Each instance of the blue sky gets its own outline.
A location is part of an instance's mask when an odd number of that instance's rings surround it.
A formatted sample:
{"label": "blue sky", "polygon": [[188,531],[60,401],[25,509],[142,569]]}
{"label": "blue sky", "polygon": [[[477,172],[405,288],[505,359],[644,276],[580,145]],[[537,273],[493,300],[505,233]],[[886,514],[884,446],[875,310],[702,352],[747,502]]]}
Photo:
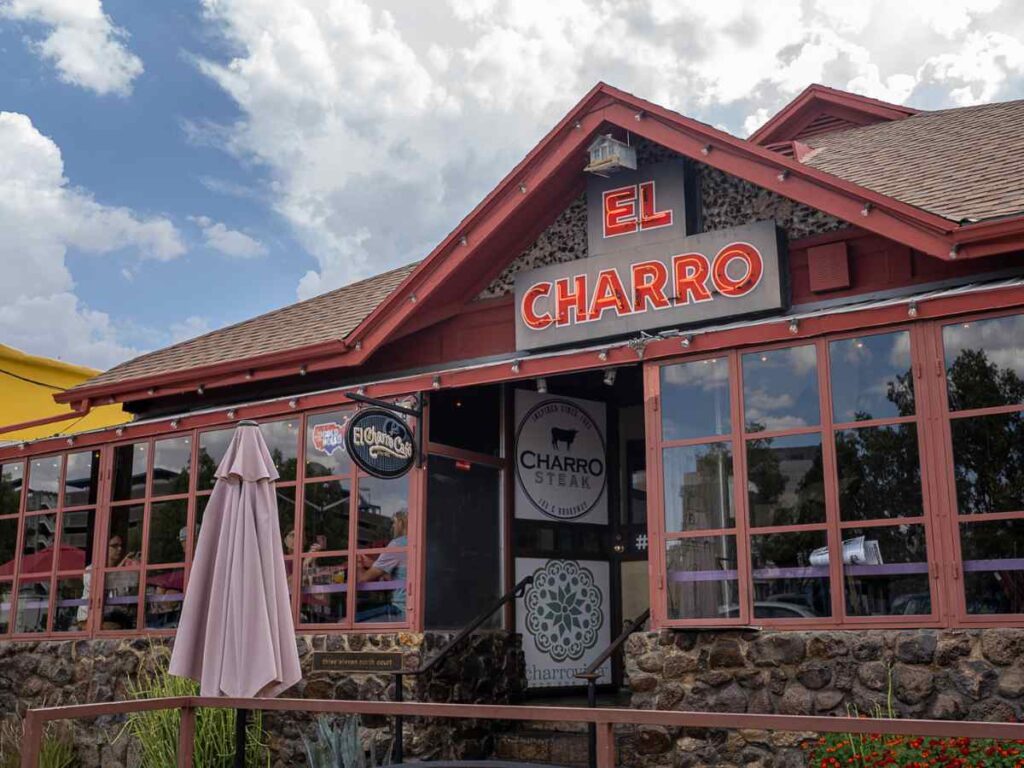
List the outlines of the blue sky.
{"label": "blue sky", "polygon": [[101,367],[422,257],[598,78],[743,136],[813,81],[927,109],[1024,96],[1024,16],[999,0],[864,2],[793,0],[771,4],[733,0],[714,3],[497,0],[393,1],[343,0],[0,0],[0,268],[0,343]]}

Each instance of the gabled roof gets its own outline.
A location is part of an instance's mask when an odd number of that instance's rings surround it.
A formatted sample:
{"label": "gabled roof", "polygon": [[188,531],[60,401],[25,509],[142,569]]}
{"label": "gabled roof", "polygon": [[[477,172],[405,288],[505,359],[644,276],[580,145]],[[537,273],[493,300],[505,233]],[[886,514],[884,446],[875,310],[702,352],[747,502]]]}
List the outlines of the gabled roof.
{"label": "gabled roof", "polygon": [[748,137],[748,141],[792,155],[792,151],[785,145],[795,141],[804,141],[813,136],[841,129],[899,120],[918,113],[914,108],[894,104],[817,84],[812,84],[763,125]]}
{"label": "gabled roof", "polygon": [[343,352],[345,337],[364,319],[412,272],[416,265],[411,264],[315,297],[138,357],[116,366],[88,381],[87,387],[99,387],[173,371],[184,372],[243,361],[253,364],[285,354],[301,354],[306,347],[334,340]]}
{"label": "gabled roof", "polygon": [[916,114],[903,120],[834,132],[804,139],[811,150],[803,160],[808,165],[954,221],[980,220],[1024,212],[1024,100]]}
{"label": "gabled roof", "polygon": [[585,149],[595,135],[618,127],[678,153],[930,255],[948,260],[1024,248],[1024,218],[1000,222],[997,228],[979,225],[962,227],[947,218],[712,127],[599,82],[421,263],[326,295],[131,361],[92,381],[57,396],[56,400],[84,404],[167,396],[201,387],[211,388],[314,371],[358,366],[396,335],[448,318],[479,292],[584,188]]}

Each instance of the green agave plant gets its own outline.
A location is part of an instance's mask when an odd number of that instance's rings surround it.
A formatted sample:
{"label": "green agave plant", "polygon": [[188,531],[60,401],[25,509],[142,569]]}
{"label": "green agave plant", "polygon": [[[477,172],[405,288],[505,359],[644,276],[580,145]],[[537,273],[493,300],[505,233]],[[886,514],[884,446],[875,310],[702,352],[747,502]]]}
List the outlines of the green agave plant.
{"label": "green agave plant", "polygon": [[[375,750],[371,744],[369,761],[360,741],[360,719],[358,715],[351,715],[337,719],[324,715],[316,719],[316,740],[310,740],[306,736],[302,737],[309,768],[377,768]],[[385,755],[384,763],[390,762],[389,757]]]}

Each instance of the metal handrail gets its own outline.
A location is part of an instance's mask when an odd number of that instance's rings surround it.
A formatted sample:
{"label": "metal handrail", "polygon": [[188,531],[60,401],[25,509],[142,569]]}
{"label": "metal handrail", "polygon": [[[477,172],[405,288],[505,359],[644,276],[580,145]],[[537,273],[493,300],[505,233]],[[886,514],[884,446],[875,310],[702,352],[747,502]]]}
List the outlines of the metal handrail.
{"label": "metal handrail", "polygon": [[[393,701],[403,702],[403,683],[405,675],[422,675],[434,669],[443,659],[447,658],[458,645],[487,621],[491,616],[508,603],[523,596],[527,587],[533,583],[534,577],[529,574],[498,599],[461,630],[432,658],[415,669],[394,672],[394,688]],[[398,713],[395,717],[393,745],[393,755],[396,763],[401,763],[404,758],[403,716]]]}
{"label": "metal handrail", "polygon": [[[621,646],[629,636],[646,622],[650,615],[650,607],[632,620],[626,622],[622,631],[588,667],[585,671],[576,674],[575,677],[587,680],[587,688],[588,708],[597,708],[597,680],[601,677],[600,668]],[[596,768],[598,760],[597,754],[598,748],[598,736],[596,724],[591,722],[588,727],[588,768]]]}
{"label": "metal handrail", "polygon": [[533,583],[534,576],[530,575],[525,577],[466,626],[438,653],[431,659],[414,670],[401,672],[395,674],[403,674],[420,675],[430,671],[452,652],[455,647],[482,625],[495,613],[509,602],[523,596],[527,587]]}
{"label": "metal handrail", "polygon": [[622,631],[588,667],[588,669],[574,675],[578,678],[595,681],[601,677],[599,669],[624,642],[627,638],[647,621],[650,616],[650,607],[635,618],[626,622]]}

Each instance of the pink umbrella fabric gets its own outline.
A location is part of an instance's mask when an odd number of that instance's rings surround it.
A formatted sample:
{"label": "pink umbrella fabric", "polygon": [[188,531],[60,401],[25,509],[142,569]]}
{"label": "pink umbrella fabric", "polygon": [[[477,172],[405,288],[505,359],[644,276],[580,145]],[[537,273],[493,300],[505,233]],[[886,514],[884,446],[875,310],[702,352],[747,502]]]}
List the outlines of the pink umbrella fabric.
{"label": "pink umbrella fabric", "polygon": [[217,479],[203,519],[169,667],[170,673],[198,680],[202,696],[274,697],[302,679],[295,639],[274,486],[279,475],[256,423],[241,422],[215,475]]}

